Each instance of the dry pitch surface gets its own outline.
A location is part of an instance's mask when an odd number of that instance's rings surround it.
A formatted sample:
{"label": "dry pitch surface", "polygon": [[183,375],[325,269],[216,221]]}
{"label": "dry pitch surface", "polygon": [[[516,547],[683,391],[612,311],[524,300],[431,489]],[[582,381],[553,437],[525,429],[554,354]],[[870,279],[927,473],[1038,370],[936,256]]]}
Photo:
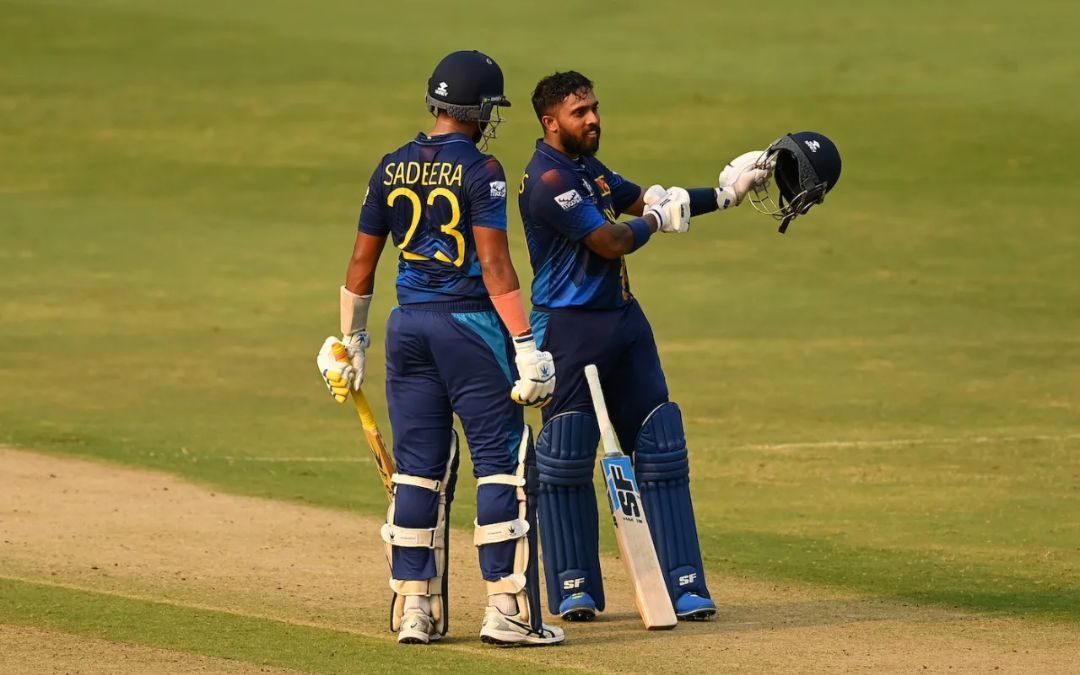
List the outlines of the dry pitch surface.
{"label": "dry pitch surface", "polygon": [[[340,511],[217,493],[166,474],[0,448],[0,575],[9,578],[348,631],[392,640],[385,628],[387,574],[376,520]],[[502,660],[547,664],[598,672],[704,672],[720,670],[949,670],[1067,672],[1080,664],[1080,631],[1069,625],[983,615],[841,593],[831,590],[712,575],[709,583],[721,608],[717,620],[703,624],[681,624],[674,632],[644,632],[635,613],[619,560],[604,560],[609,586],[609,610],[593,623],[567,625],[568,642],[556,650],[499,650],[481,645],[475,637],[480,622],[482,589],[470,535],[455,531],[452,545],[451,636],[429,650],[467,650]],[[239,662],[0,624],[0,671],[65,672],[286,672]]]}

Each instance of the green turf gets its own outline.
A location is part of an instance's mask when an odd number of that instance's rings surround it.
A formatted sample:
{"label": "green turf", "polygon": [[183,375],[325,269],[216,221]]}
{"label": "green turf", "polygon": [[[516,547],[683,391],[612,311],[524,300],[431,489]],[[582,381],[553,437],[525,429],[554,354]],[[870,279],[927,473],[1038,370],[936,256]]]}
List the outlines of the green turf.
{"label": "green turf", "polygon": [[[337,324],[336,286],[341,282],[365,181],[379,156],[429,123],[419,99],[432,64],[448,50],[476,46],[498,57],[507,75],[512,117],[494,146],[513,182],[528,158],[536,131],[527,100],[536,78],[558,68],[580,68],[596,80],[606,128],[602,159],[636,181],[707,185],[727,159],[790,130],[818,129],[836,140],[846,161],[843,179],[825,204],[783,236],[750,209],[700,218],[686,238],[660,237],[629,261],[633,286],[655,325],[673,397],[684,407],[693,455],[694,488],[706,558],[713,569],[812,581],[990,611],[1080,619],[1080,279],[1079,181],[1068,157],[1080,148],[1080,64],[1072,34],[1080,9],[1068,2],[771,3],[748,11],[706,2],[680,4],[681,23],[656,14],[654,3],[549,3],[543,22],[522,3],[463,5],[325,2],[18,2],[2,1],[0,11],[0,442],[162,468],[237,491],[379,512],[384,499],[370,464],[343,461],[367,456],[352,411],[329,403],[313,365],[315,349]],[[392,262],[380,271],[376,316],[391,307]],[[526,267],[516,208],[510,208],[515,259]],[[370,389],[381,388],[381,345],[371,350]],[[473,517],[464,498],[454,520],[462,525]]]}
{"label": "green turf", "polygon": [[[190,652],[262,665],[292,668],[315,673],[341,673],[345,672],[394,673],[404,668],[421,668],[426,672],[474,672],[492,665],[492,658],[442,648],[436,659],[415,650],[405,652],[393,642],[339,631],[213,611],[0,578],[0,623],[28,625],[122,642]],[[561,672],[544,666],[531,666],[541,672]]]}

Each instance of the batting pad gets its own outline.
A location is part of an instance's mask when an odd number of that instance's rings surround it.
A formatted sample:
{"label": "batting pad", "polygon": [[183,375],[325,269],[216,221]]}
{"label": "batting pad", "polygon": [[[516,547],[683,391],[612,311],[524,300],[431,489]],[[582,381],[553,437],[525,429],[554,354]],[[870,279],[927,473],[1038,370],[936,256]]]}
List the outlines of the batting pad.
{"label": "batting pad", "polygon": [[575,593],[586,592],[592,597],[598,610],[604,609],[604,593],[598,553],[598,511],[592,479],[600,431],[594,416],[579,412],[567,412],[552,417],[540,432],[536,446],[536,460],[539,477],[538,498],[540,530],[549,608],[552,613],[558,613],[563,599]]}
{"label": "batting pad", "polygon": [[710,597],[706,586],[689,486],[689,463],[681,412],[674,402],[665,402],[653,410],[643,424],[637,439],[635,458],[635,468],[650,532],[674,604],[683,593],[692,592],[706,598]]}

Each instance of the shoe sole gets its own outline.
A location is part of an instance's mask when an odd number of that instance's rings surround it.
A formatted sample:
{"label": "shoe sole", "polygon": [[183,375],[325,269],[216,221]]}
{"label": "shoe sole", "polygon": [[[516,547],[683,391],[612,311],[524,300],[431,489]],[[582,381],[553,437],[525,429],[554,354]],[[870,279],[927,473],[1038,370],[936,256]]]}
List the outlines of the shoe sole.
{"label": "shoe sole", "polygon": [[570,622],[586,622],[591,621],[595,618],[596,614],[594,610],[587,608],[570,609],[560,615],[562,620]]}
{"label": "shoe sole", "polygon": [[508,647],[533,647],[558,646],[564,642],[565,637],[556,641],[548,641],[540,642],[520,640],[516,641],[510,640],[505,640],[491,635],[481,634],[480,638],[483,643],[505,648]]}
{"label": "shoe sole", "polygon": [[403,635],[399,634],[397,641],[400,644],[427,644],[439,640],[442,636],[438,634],[427,635],[416,633],[412,633]]}
{"label": "shoe sole", "polygon": [[714,608],[707,608],[684,614],[677,615],[677,619],[683,621],[706,621],[717,614],[717,610]]}

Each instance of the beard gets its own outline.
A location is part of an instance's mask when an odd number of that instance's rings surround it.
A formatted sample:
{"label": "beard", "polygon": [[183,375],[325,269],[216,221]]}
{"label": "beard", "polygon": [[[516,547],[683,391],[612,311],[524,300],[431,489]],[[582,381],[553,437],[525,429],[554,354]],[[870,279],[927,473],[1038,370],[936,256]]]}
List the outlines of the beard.
{"label": "beard", "polygon": [[[597,125],[582,130],[581,136],[574,136],[560,129],[559,137],[564,149],[571,155],[588,157],[596,154],[599,148],[601,131],[600,127]],[[596,131],[596,137],[588,136],[589,131]]]}

